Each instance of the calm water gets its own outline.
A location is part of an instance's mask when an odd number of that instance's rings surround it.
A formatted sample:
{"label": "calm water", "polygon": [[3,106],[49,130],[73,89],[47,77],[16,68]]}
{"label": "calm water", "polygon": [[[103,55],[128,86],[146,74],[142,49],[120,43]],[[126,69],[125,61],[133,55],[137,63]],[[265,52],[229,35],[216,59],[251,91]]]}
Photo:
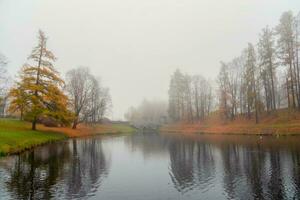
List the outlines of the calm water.
{"label": "calm water", "polygon": [[210,199],[214,200],[223,199],[300,199],[300,137],[286,137],[276,138],[272,137],[226,136],[189,136],[161,135],[153,133],[147,133],[128,136],[100,137],[70,140],[45,146],[23,154],[0,159],[0,199],[105,199],[110,200],[187,199]]}

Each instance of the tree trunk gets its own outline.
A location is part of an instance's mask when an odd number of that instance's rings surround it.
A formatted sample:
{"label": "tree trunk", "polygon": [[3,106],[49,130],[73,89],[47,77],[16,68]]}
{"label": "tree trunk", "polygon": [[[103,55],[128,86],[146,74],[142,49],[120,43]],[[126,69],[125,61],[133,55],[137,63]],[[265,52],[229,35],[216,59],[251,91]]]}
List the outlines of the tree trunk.
{"label": "tree trunk", "polygon": [[292,107],[290,105],[290,97],[289,88],[289,84],[288,77],[286,77],[286,84],[287,94],[288,108]]}
{"label": "tree trunk", "polygon": [[37,118],[35,116],[32,122],[32,130],[36,130],[36,128]]}
{"label": "tree trunk", "polygon": [[[40,74],[40,70],[42,59],[43,49],[43,45],[41,45],[39,58],[38,62],[38,66],[36,80],[36,86],[40,85],[39,84]],[[32,122],[32,130],[36,130],[37,116],[34,116],[34,118]],[[35,90],[34,94],[36,98],[37,96],[38,98],[38,90]]]}
{"label": "tree trunk", "polygon": [[273,110],[276,110],[276,100],[275,95],[274,82],[273,67],[271,64],[271,84],[272,94]]}
{"label": "tree trunk", "polygon": [[72,127],[72,129],[76,129],[78,124],[78,116],[77,116],[74,121]]}
{"label": "tree trunk", "polygon": [[77,122],[74,122],[72,128],[72,129],[76,129],[77,127]]}
{"label": "tree trunk", "polygon": [[195,87],[195,100],[196,114],[197,121],[199,121],[200,116],[199,115],[199,108],[198,93],[198,89],[199,88]]}
{"label": "tree trunk", "polygon": [[292,102],[293,108],[296,108],[295,97],[294,84],[293,71],[292,67],[292,63],[290,60],[290,68],[289,72],[290,70],[291,81],[291,85],[290,85],[292,96]]}
{"label": "tree trunk", "polygon": [[[256,105],[256,108],[255,108],[255,121],[257,125],[259,123],[259,119],[258,119],[258,110],[257,110],[257,105]],[[256,103],[257,104],[257,103]]]}
{"label": "tree trunk", "polygon": [[256,85],[254,82],[254,87],[255,99],[254,97],[255,103],[255,120],[256,124],[259,123],[258,114],[258,101],[256,89]]}
{"label": "tree trunk", "polygon": [[21,110],[20,117],[21,122],[23,119],[23,107]]}

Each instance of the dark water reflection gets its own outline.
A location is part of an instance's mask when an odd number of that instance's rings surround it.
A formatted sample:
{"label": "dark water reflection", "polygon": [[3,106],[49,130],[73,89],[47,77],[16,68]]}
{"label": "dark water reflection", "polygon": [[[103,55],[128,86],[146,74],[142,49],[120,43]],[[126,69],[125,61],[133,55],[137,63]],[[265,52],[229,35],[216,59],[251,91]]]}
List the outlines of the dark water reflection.
{"label": "dark water reflection", "polygon": [[232,199],[300,199],[300,137],[287,137],[277,138],[273,137],[239,136],[214,136],[200,135],[196,136],[162,135],[154,133],[147,133],[128,136],[110,137],[100,137],[84,139],[76,139],[44,146],[23,154],[0,159],[0,199],[123,199]]}
{"label": "dark water reflection", "polygon": [[56,143],[40,148],[38,148],[33,151],[27,152],[18,156],[14,156],[1,160],[1,165],[0,174],[6,177],[1,184],[1,190],[7,191],[0,194],[0,199],[4,198],[19,199],[70,199],[86,197],[94,191],[98,189],[101,184],[102,179],[108,175],[109,161],[105,156],[102,149],[101,140],[95,139],[88,139],[86,140],[71,140],[67,142]]}

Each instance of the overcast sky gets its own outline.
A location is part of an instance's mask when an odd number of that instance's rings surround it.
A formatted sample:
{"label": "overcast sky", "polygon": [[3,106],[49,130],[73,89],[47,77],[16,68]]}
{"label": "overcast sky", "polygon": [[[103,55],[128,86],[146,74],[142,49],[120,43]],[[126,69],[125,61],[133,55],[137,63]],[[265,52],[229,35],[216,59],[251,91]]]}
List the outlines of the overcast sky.
{"label": "overcast sky", "polygon": [[216,78],[221,60],[227,61],[238,55],[248,42],[256,43],[259,33],[264,26],[268,25],[273,27],[277,24],[280,16],[284,11],[291,10],[296,14],[300,9],[300,0],[68,0],[0,0],[0,51],[9,59],[8,70],[12,76],[20,68],[35,45],[38,29],[42,29],[49,38],[48,46],[58,58],[55,67],[64,75],[67,70],[79,66],[88,66],[94,75],[101,77],[102,84],[110,88],[113,104],[113,119],[121,119],[129,106],[139,104],[144,98],[167,100],[168,87],[170,76],[176,68],[191,74],[201,74],[212,79]]}

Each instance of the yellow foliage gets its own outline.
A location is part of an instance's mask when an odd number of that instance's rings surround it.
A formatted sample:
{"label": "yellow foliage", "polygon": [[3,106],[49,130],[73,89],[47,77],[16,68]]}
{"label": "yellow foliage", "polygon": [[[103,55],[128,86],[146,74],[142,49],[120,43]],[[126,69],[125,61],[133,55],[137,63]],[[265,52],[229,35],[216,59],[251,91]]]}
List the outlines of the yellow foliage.
{"label": "yellow foliage", "polygon": [[65,125],[69,123],[72,119],[72,113],[67,108],[69,103],[67,96],[63,93],[62,88],[64,85],[64,81],[60,77],[58,72],[53,68],[52,62],[55,58],[51,51],[45,48],[46,38],[41,30],[39,33],[39,45],[32,50],[32,55],[28,58],[36,62],[34,65],[25,64],[22,68],[19,77],[19,82],[17,82],[15,87],[11,89],[9,95],[11,99],[11,103],[9,109],[10,112],[21,111],[21,116],[22,118],[24,113],[25,118],[35,123],[39,117],[50,117]]}

